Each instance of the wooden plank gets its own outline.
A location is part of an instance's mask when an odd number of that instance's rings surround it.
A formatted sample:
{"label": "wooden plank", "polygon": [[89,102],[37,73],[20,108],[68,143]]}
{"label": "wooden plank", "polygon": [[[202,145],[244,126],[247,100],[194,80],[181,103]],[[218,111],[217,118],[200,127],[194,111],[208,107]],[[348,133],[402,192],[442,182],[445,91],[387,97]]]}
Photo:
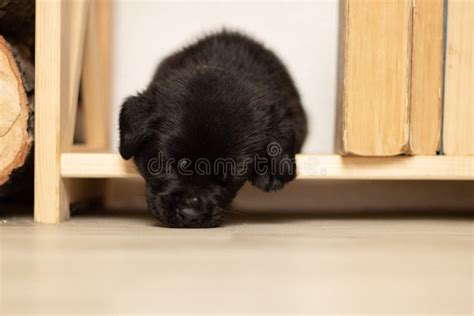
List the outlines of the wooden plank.
{"label": "wooden plank", "polygon": [[121,158],[119,154],[111,153],[63,153],[61,159],[61,173],[63,177],[70,178],[115,178],[138,177],[133,161],[126,161]]}
{"label": "wooden plank", "polygon": [[[338,155],[297,155],[298,179],[315,179],[319,180],[332,179],[356,179],[397,180],[474,180],[474,157],[434,156],[407,156],[370,158],[362,157],[342,157]],[[124,161],[119,154],[109,153],[64,153],[61,158],[61,173],[63,177],[74,178],[126,178],[139,176],[132,161]]]}
{"label": "wooden plank", "polygon": [[111,135],[111,127],[110,123],[111,113],[111,86],[112,64],[112,46],[113,32],[112,28],[113,16],[113,0],[102,0],[100,1],[94,1],[96,8],[96,24],[98,40],[99,41],[98,46],[99,54],[98,58],[100,62],[99,69],[102,82],[102,105],[104,113],[104,126],[101,127],[104,129],[106,143],[105,146],[109,150]]}
{"label": "wooden plank", "polygon": [[35,58],[36,62],[35,75],[35,201],[34,211],[35,221],[46,223],[56,223],[69,218],[69,205],[60,173],[61,135],[60,127],[61,123],[61,104],[66,104],[69,100],[67,92],[67,86],[62,82],[68,82],[69,75],[66,70],[66,62],[64,58],[68,52],[66,51],[62,36],[65,8],[63,1],[36,0],[36,37]]}
{"label": "wooden plank", "polygon": [[446,155],[474,155],[474,1],[470,0],[448,0],[446,60],[445,71],[444,121],[443,132],[443,150]]}
{"label": "wooden plank", "polygon": [[[61,146],[62,152],[77,149],[76,145],[73,145],[80,83],[82,72],[84,44],[85,44],[85,36],[89,10],[91,2],[88,0],[76,0],[72,1],[65,1],[63,2],[66,7],[64,26],[63,32],[67,32],[66,39],[70,55],[64,57],[67,62],[69,76],[68,89],[69,102],[62,106],[61,123]],[[81,179],[63,179],[66,190],[68,204],[100,198],[103,193],[103,180]],[[93,1],[93,3],[98,2],[102,1]]]}
{"label": "wooden plank", "polygon": [[110,54],[109,39],[105,40],[105,36],[111,36],[109,28],[110,18],[108,11],[111,5],[109,1],[99,4],[103,1],[94,1],[90,7],[89,14],[84,51],[84,59],[82,79],[82,95],[84,114],[84,120],[85,144],[104,149],[108,149],[109,143],[109,120],[108,116],[110,111],[108,110],[110,97],[109,95],[110,83],[109,67],[110,57],[105,54]]}
{"label": "wooden plank", "polygon": [[409,154],[420,155],[435,155],[439,149],[441,136],[442,90],[443,79],[444,25],[444,0],[418,0],[414,1],[413,24],[412,55],[411,89]]}
{"label": "wooden plank", "polygon": [[303,179],[343,179],[406,180],[474,180],[474,157],[419,156],[375,157],[343,157],[336,155],[325,155],[321,156],[305,155],[300,155],[297,157],[298,171],[299,169],[298,178]]}
{"label": "wooden plank", "polygon": [[67,104],[63,105],[63,112],[61,126],[61,140],[63,149],[69,148],[73,143],[80,83],[82,71],[83,51],[86,28],[87,17],[90,1],[88,0],[76,0],[72,1],[64,1],[63,4],[65,7],[65,20],[63,23],[63,30],[67,35],[65,38],[69,49],[70,55],[65,57],[66,61],[65,66],[69,68],[69,77],[67,82],[62,82],[62,84],[67,84],[69,99]]}

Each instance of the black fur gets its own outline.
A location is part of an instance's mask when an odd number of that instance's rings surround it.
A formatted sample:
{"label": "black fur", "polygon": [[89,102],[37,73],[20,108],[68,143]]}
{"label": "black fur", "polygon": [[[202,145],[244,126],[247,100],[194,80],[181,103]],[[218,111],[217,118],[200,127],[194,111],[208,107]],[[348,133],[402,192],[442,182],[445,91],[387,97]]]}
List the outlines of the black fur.
{"label": "black fur", "polygon": [[[248,180],[264,191],[278,190],[295,177],[294,155],[301,150],[306,134],[306,119],[296,87],[282,62],[269,50],[255,41],[237,32],[222,31],[205,37],[162,61],[148,87],[142,92],[128,98],[122,106],[120,117],[120,153],[124,159],[134,158],[136,164],[147,185],[146,199],[150,209],[165,225],[173,227],[216,227],[222,220],[224,210],[230,203],[242,185]],[[199,160],[204,158],[212,168],[210,172],[189,174],[188,170],[196,170]],[[234,168],[213,168],[222,158],[234,161]],[[169,168],[151,168],[152,162],[169,163]],[[288,162],[283,168],[272,168],[271,163]],[[277,151],[270,153],[270,146],[276,145]]]}

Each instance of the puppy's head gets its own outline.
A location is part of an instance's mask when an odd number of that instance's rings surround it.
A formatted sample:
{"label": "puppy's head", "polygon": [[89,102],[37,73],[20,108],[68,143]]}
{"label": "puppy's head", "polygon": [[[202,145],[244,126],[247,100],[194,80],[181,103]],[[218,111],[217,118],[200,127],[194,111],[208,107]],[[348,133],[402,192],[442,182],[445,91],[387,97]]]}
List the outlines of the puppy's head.
{"label": "puppy's head", "polygon": [[151,209],[154,215],[158,217],[164,225],[171,227],[191,227],[200,228],[215,227],[222,223],[224,214],[224,210],[231,201],[240,187],[232,188],[228,185],[219,184],[218,182],[207,181],[201,185],[197,185],[185,178],[186,176],[179,177],[181,178],[164,180],[157,188],[152,184],[147,184],[146,199],[149,209]]}
{"label": "puppy's head", "polygon": [[[242,131],[248,127],[224,122],[227,118],[235,120],[235,115],[226,114],[227,109],[235,108],[232,103],[239,99],[225,91],[226,99],[216,97],[216,93],[210,93],[208,84],[212,84],[212,78],[201,78],[188,85],[184,91],[179,90],[179,83],[170,84],[173,88],[167,88],[166,82],[159,87],[152,87],[137,95],[127,99],[122,106],[120,117],[120,153],[124,159],[134,158],[135,164],[146,182],[146,198],[148,206],[163,224],[172,227],[215,227],[221,223],[224,211],[248,177],[245,171],[237,173],[237,168],[241,168],[244,158],[236,141],[241,142]],[[219,89],[218,81],[213,87]],[[224,162],[218,163],[221,158]]]}

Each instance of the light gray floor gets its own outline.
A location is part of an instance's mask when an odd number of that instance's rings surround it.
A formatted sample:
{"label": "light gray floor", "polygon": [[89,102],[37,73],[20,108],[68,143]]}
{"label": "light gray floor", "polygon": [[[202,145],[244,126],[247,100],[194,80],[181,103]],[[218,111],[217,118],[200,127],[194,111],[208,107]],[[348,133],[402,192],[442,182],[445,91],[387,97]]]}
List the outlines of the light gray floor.
{"label": "light gray floor", "polygon": [[277,215],[239,214],[231,216],[223,228],[204,230],[178,230],[159,227],[149,216],[82,216],[60,225],[34,225],[28,217],[0,217],[1,267],[1,316],[13,313],[73,314],[136,313],[269,313],[318,312],[322,313],[429,314],[473,314],[473,223],[469,218],[411,217],[329,217],[309,215]]}

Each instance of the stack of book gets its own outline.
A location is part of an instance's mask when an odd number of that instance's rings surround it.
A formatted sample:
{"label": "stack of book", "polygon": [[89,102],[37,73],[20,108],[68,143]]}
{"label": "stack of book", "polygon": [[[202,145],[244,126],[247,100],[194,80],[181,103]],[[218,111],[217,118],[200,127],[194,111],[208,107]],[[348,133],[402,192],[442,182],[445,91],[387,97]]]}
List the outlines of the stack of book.
{"label": "stack of book", "polygon": [[474,0],[388,0],[384,1],[362,0],[346,0],[343,5],[343,40],[344,58],[343,62],[342,103],[339,110],[339,122],[338,151],[343,154],[367,156],[422,155],[474,155]]}

